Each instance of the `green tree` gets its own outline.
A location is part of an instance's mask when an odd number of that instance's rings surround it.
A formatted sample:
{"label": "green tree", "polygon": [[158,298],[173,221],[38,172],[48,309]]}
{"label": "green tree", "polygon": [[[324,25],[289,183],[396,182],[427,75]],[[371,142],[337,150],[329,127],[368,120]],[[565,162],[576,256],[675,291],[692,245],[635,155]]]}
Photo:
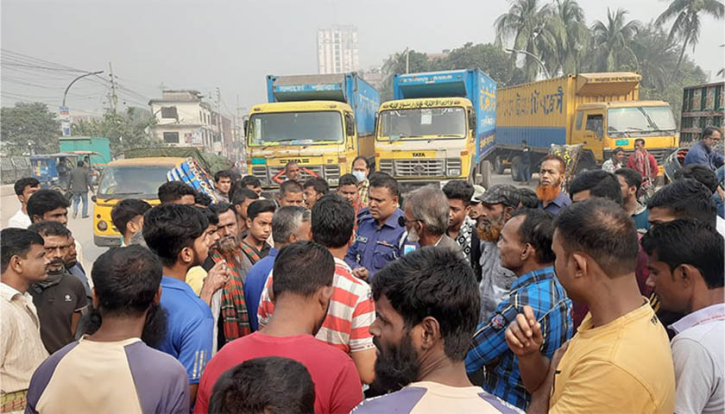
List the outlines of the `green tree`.
{"label": "green tree", "polygon": [[[556,41],[554,36],[549,30],[547,23],[550,17],[550,7],[540,7],[538,0],[511,0],[511,6],[508,12],[501,15],[495,20],[496,38],[496,43],[500,45],[507,43],[512,39],[512,49],[525,51],[542,59],[542,52],[550,54],[555,50]],[[529,55],[524,55],[524,70],[527,80],[534,81],[540,70],[539,62]],[[512,62],[516,61],[516,54],[512,54]]]}
{"label": "green tree", "polygon": [[596,59],[594,65],[594,69],[600,71],[617,71],[623,69],[624,64],[634,64],[636,70],[639,66],[636,56],[630,47],[635,36],[641,27],[641,23],[637,20],[626,21],[627,10],[619,9],[614,12],[608,9],[608,16],[607,23],[597,20],[592,27],[592,36]]}
{"label": "green tree", "polygon": [[147,111],[134,107],[130,107],[123,113],[115,113],[108,110],[100,120],[82,121],[72,126],[73,135],[99,136],[108,138],[111,143],[111,148],[114,154],[118,154],[127,149],[161,145],[159,142],[154,142],[148,132],[148,128],[155,125],[155,118]]}
{"label": "green tree", "polygon": [[669,37],[660,26],[649,24],[641,28],[632,43],[631,48],[636,56],[639,63],[639,71],[642,75],[642,88],[652,88],[656,90],[664,90],[672,80],[670,74],[672,69],[676,64],[678,51],[677,46]]}
{"label": "green tree", "polygon": [[430,70],[430,62],[426,53],[417,52],[413,50],[393,54],[386,60],[381,69],[382,74],[384,79],[380,90],[381,102],[387,101],[393,99],[393,78],[395,74],[402,74],[406,73],[406,52],[407,54],[407,61],[408,73],[412,73],[425,72]]}
{"label": "green tree", "polygon": [[582,52],[587,46],[590,39],[590,31],[586,25],[584,11],[576,0],[557,0],[554,4],[549,5],[548,31],[552,34],[555,41],[555,48],[553,55],[546,60],[551,73],[574,74],[580,72]]}
{"label": "green tree", "polygon": [[722,19],[725,14],[725,6],[720,0],[673,0],[669,6],[656,20],[656,24],[661,25],[674,18],[675,19],[669,34],[670,39],[682,39],[682,45],[675,69],[672,73],[673,78],[678,72],[684,56],[687,46],[690,45],[693,52],[699,40],[699,36],[701,28],[700,14],[706,14],[718,19]]}
{"label": "green tree", "polygon": [[2,121],[0,126],[3,151],[8,155],[22,155],[30,153],[53,153],[59,151],[58,139],[61,132],[60,123],[56,118],[55,114],[49,111],[47,105],[39,102],[27,103],[19,102],[13,107],[5,107],[1,109],[0,117]]}
{"label": "green tree", "polygon": [[453,49],[446,58],[439,59],[431,63],[431,70],[446,70],[478,68],[489,75],[493,79],[501,86],[508,84],[512,78],[514,72],[512,63],[505,51],[500,46],[492,44],[478,44],[474,45],[470,42],[461,47]]}

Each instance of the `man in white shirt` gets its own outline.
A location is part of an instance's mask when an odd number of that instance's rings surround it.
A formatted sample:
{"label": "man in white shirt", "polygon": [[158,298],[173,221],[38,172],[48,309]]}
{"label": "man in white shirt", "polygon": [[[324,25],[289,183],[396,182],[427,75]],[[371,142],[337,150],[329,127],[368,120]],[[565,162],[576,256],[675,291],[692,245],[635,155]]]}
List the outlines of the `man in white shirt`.
{"label": "man in white shirt", "polygon": [[40,336],[40,326],[37,312],[32,299],[27,291],[32,283],[39,282],[47,278],[46,269],[49,263],[45,253],[43,238],[38,234],[22,229],[11,228],[0,231],[0,249],[2,253],[1,267],[0,302],[0,412],[21,412],[25,409],[27,392],[32,374],[48,355]]}
{"label": "man in white shirt", "polygon": [[21,208],[9,220],[8,227],[13,228],[20,228],[25,229],[30,226],[31,220],[27,212],[27,202],[31,195],[40,189],[40,184],[37,179],[30,177],[25,177],[16,181],[14,185],[14,190],[21,205]]}
{"label": "man in white shirt", "polygon": [[725,335],[725,243],[723,237],[709,225],[695,219],[687,218],[660,224],[643,236],[642,245],[648,256],[648,267],[650,274],[647,284],[654,288],[659,297],[664,310],[680,313],[686,315],[668,327],[676,333],[671,343],[675,370],[676,386],[675,413],[725,413],[725,343],[722,339]]}

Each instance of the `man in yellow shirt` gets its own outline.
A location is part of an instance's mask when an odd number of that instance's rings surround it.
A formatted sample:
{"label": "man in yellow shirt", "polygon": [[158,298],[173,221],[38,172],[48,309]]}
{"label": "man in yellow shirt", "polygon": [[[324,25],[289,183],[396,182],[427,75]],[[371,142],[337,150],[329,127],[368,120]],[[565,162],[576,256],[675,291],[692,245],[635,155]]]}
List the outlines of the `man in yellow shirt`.
{"label": "man in yellow shirt", "polygon": [[527,413],[672,413],[674,409],[675,383],[673,363],[667,335],[646,299],[640,295],[635,276],[638,247],[637,234],[634,224],[623,209],[612,201],[595,198],[566,207],[558,215],[552,246],[556,256],[555,269],[561,283],[572,300],[587,304],[589,311],[575,336],[555,354],[551,363],[538,352],[542,339],[540,323],[533,317],[533,312],[528,306],[507,329],[506,338],[510,348],[518,357],[523,383],[533,395]]}

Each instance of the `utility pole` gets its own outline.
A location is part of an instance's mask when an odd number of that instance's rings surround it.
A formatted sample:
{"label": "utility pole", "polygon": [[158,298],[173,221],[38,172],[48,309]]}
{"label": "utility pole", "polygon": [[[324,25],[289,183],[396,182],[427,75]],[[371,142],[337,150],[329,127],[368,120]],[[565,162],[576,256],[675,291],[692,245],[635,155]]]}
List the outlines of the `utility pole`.
{"label": "utility pole", "polygon": [[108,64],[109,68],[109,72],[111,87],[111,92],[110,103],[112,112],[115,116],[116,112],[116,107],[118,99],[116,89],[115,79],[113,73],[112,64],[110,61]]}

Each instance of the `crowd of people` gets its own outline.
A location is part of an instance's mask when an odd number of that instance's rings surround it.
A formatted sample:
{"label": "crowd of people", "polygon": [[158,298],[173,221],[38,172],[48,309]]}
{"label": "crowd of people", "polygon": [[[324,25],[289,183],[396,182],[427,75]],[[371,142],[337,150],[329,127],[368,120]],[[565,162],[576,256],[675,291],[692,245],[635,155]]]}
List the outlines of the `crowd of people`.
{"label": "crowd of people", "polygon": [[553,154],[542,159],[537,190],[498,183],[487,189],[459,180],[418,188],[401,195],[400,183],[359,156],[334,187],[291,162],[284,169],[286,179],[272,197],[263,193],[259,179],[223,171],[216,173],[213,198],[177,180],[158,188],[159,206],[131,198],[120,200],[112,210],[113,226],[121,233],[121,247],[109,249],[95,260],[89,274],[83,266],[82,248],[67,227],[69,200],[57,192],[39,188],[38,180],[23,178],[14,185],[21,208],[0,235],[1,266],[0,412],[53,413],[91,412],[158,413],[521,413],[722,413],[725,409],[725,251],[722,206],[723,180],[715,171],[724,160],[711,149],[721,132],[710,129],[675,181],[655,191],[643,191],[650,169],[647,154],[633,155],[634,168],[624,167],[623,152],[616,150],[603,169],[584,172],[567,181],[565,160]]}

